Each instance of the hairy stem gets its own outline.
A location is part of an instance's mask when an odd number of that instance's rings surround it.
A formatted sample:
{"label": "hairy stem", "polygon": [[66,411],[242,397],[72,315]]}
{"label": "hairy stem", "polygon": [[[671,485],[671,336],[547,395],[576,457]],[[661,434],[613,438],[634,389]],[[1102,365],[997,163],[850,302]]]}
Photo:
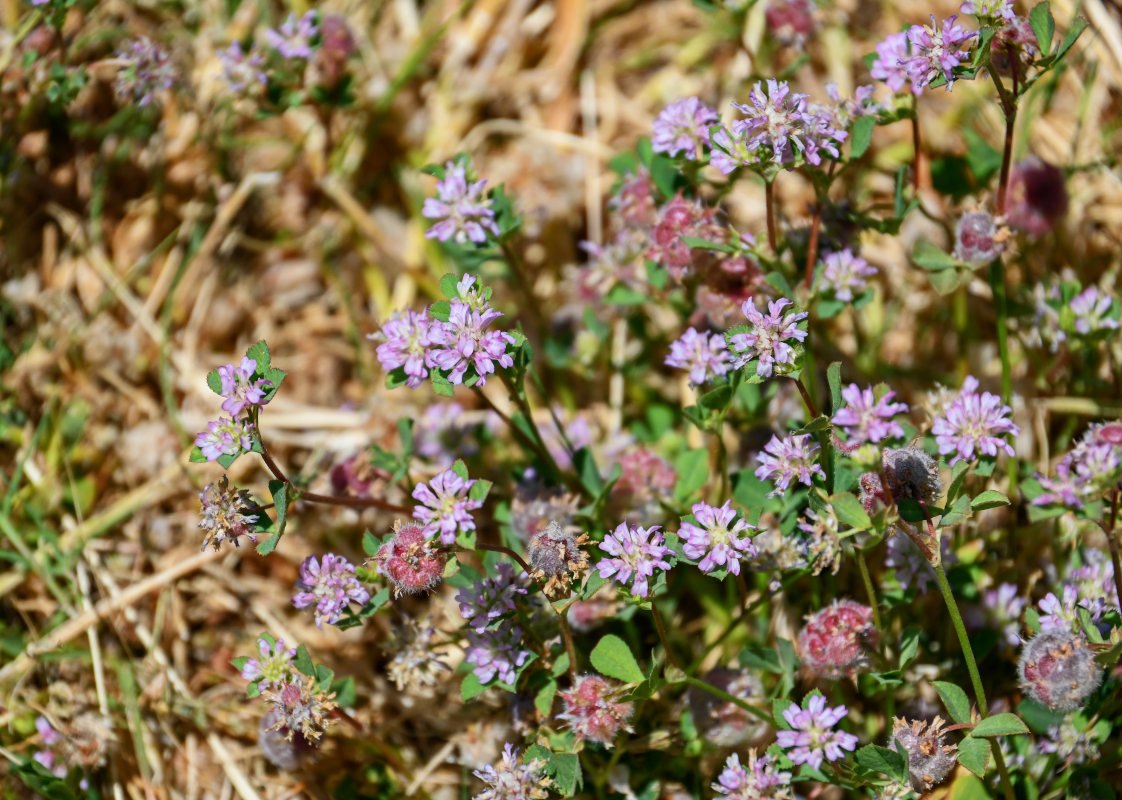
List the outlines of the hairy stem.
{"label": "hairy stem", "polygon": [[500,553],[506,555],[516,561],[525,573],[528,575],[532,572],[530,565],[517,552],[512,549],[502,545],[496,545],[476,542],[476,549],[490,551]]}

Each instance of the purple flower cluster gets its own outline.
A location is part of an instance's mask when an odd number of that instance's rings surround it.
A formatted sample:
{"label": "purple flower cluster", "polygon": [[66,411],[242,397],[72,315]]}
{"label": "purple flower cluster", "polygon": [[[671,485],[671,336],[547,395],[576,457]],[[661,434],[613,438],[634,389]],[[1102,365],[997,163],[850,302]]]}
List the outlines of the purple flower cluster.
{"label": "purple flower cluster", "polygon": [[265,57],[255,48],[251,48],[248,52],[244,50],[240,41],[234,40],[227,49],[219,50],[218,55],[223,69],[223,77],[230,91],[236,94],[248,93],[267,84],[268,78],[264,69]]}
{"label": "purple flower cluster", "polygon": [[266,44],[286,59],[310,59],[313,54],[313,41],[318,35],[317,12],[309,11],[299,18],[290,13],[278,29],[269,29],[264,32]]}
{"label": "purple flower cluster", "polygon": [[1111,295],[1102,292],[1096,287],[1092,286],[1084,290],[1070,301],[1069,306],[1074,315],[1074,329],[1083,336],[1106,330],[1118,330],[1120,326],[1120,321],[1109,315],[1113,302]]}
{"label": "purple flower cluster", "polygon": [[466,166],[450,161],[445,166],[445,177],[437,183],[437,197],[426,198],[422,208],[422,215],[437,222],[426,231],[426,237],[444,242],[450,239],[462,245],[468,241],[478,244],[486,242],[489,234],[497,238],[501,233],[495,221],[495,212],[484,192],[486,180],[470,180]]}
{"label": "purple flower cluster", "polygon": [[816,769],[820,768],[824,759],[833,762],[845,757],[843,751],[854,751],[858,741],[856,736],[845,732],[831,730],[849,713],[844,705],[827,708],[825,698],[819,694],[813,694],[804,700],[803,708],[793,703],[783,713],[783,718],[792,729],[777,731],[777,744],[787,751],[787,755],[795,765],[807,764]]}
{"label": "purple flower cluster", "polygon": [[516,575],[511,564],[503,562],[497,565],[497,572],[495,576],[481,579],[470,587],[463,588],[456,596],[461,615],[477,633],[483,633],[499,618],[514,612],[517,598],[527,594],[526,582],[520,575]]}
{"label": "purple flower cluster", "polygon": [[949,91],[955,79],[953,69],[968,59],[967,45],[977,34],[966,30],[955,23],[958,15],[953,15],[938,26],[933,15],[931,28],[914,25],[907,31],[893,34],[877,45],[877,56],[871,68],[872,77],[883,81],[895,92],[901,91],[907,83],[911,83],[911,91],[918,97],[928,85],[938,77],[944,77]]}
{"label": "purple flower cluster", "polygon": [[867,279],[877,274],[877,269],[847,248],[824,256],[823,261],[824,266],[821,278],[822,287],[831,293],[833,297],[842,302],[852,302],[856,293],[862,293],[867,286]]}
{"label": "purple flower cluster", "polygon": [[240,367],[230,364],[217,368],[221,383],[221,396],[225,398],[221,408],[236,419],[248,407],[258,407],[267,403],[266,395],[269,389],[273,387],[273,382],[263,377],[255,379],[257,361],[248,357],[243,357]]}
{"label": "purple flower cluster", "polygon": [[1117,483],[1122,477],[1122,422],[1092,424],[1073,449],[1063,456],[1056,466],[1056,477],[1048,478],[1038,474],[1036,477],[1045,491],[1031,501],[1036,505],[1062,504],[1070,508],[1082,508],[1086,500],[1091,499]]}
{"label": "purple flower cluster", "polygon": [[1012,0],[965,0],[958,11],[962,14],[967,14],[990,20],[1011,20],[1015,18],[1015,14]]}
{"label": "purple flower cluster", "polygon": [[469,370],[474,370],[479,386],[486,385],[486,376],[495,372],[496,365],[505,368],[513,367],[513,357],[507,352],[508,346],[516,343],[515,337],[504,331],[486,329],[503,314],[490,306],[489,292],[474,288],[475,278],[466,274],[458,285],[460,296],[450,300],[447,321],[433,319],[429,310],[418,312],[408,310],[385,323],[380,331],[367,337],[383,341],[375,350],[382,367],[389,373],[401,367],[406,377],[405,386],[418,388],[433,368],[446,374],[447,380],[456,385],[463,384]]}
{"label": "purple flower cluster", "polygon": [[709,127],[718,121],[718,117],[715,111],[704,104],[696,97],[688,97],[670,104],[659,114],[653,124],[652,149],[656,152],[663,152],[673,157],[680,153],[688,160],[695,160],[699,158],[709,141]]}
{"label": "purple flower cluster", "polygon": [[1107,610],[1102,598],[1088,599],[1080,598],[1078,587],[1070,583],[1064,585],[1062,591],[1062,600],[1053,593],[1048,593],[1039,603],[1040,615],[1039,619],[1041,631],[1064,631],[1082,634],[1082,628],[1078,613],[1080,607],[1089,611],[1093,622],[1097,622]]}
{"label": "purple flower cluster", "polygon": [[600,549],[612,557],[602,559],[597,565],[601,579],[613,577],[622,584],[633,578],[631,593],[641,597],[648,597],[648,580],[657,570],[670,570],[671,564],[666,559],[673,552],[664,543],[664,536],[659,532],[660,526],[645,528],[637,526],[631,527],[625,520],[599,544]]}
{"label": "purple flower cluster", "polygon": [[1020,619],[1028,605],[1028,600],[1021,596],[1018,585],[1006,582],[984,592],[979,612],[972,614],[972,622],[980,627],[987,624],[997,629],[1008,646],[1016,647],[1021,643],[1020,630]]}
{"label": "purple flower cluster", "polygon": [[685,556],[691,559],[700,559],[697,567],[706,574],[722,567],[734,575],[740,575],[740,559],[755,557],[759,552],[745,531],[756,528],[740,518],[732,525],[738,514],[731,507],[731,501],[727,501],[720,508],[701,502],[692,506],[692,513],[698,524],[683,521],[679,532]]}
{"label": "purple flower cluster", "polygon": [[522,646],[523,633],[520,627],[514,624],[504,624],[495,629],[485,631],[481,633],[469,632],[467,636],[468,644],[465,660],[472,665],[474,674],[482,684],[486,684],[495,678],[507,684],[514,684],[517,679],[517,669],[524,665],[532,654]]}
{"label": "purple flower cluster", "polygon": [[872,387],[867,387],[863,390],[855,383],[842,389],[841,393],[846,404],[832,416],[832,422],[844,430],[849,446],[856,446],[867,443],[876,443],[886,439],[900,438],[904,436],[904,429],[891,419],[896,415],[909,412],[908,404],[890,402],[895,395],[893,391],[886,392],[880,399],[876,398]]}
{"label": "purple flower cluster", "polygon": [[179,74],[168,51],[146,36],[130,41],[116,56],[126,62],[126,66],[118,76],[115,85],[115,90],[119,97],[135,102],[138,107],[144,107],[150,104],[158,92],[172,89],[179,78]]}
{"label": "purple flower cluster", "polygon": [[358,581],[353,564],[343,557],[328,553],[323,556],[322,563],[313,555],[304,560],[300,568],[300,578],[296,586],[300,591],[292,597],[292,603],[298,610],[314,605],[316,626],[322,629],[324,622],[336,624],[349,603],[353,602],[361,606],[369,601],[370,593]]}
{"label": "purple flower cluster", "polygon": [[733,107],[747,116],[735,121],[729,129],[723,128],[714,136],[711,164],[727,175],[742,166],[758,169],[792,168],[802,162],[816,166],[822,164],[822,153],[827,152],[835,158],[839,156],[838,146],[849,136],[846,131],[836,126],[836,115],[825,108],[808,104],[808,95],[792,92],[787,82],[768,79],[766,89],[758,82],[750,93],[748,104],[733,103]]}
{"label": "purple flower cluster", "polygon": [[295,673],[293,662],[297,652],[296,648],[286,649],[284,639],[279,639],[273,642],[263,637],[257,640],[258,650],[260,658],[250,658],[244,664],[241,671],[243,679],[257,683],[259,690],[285,684]]}
{"label": "purple flower cluster", "polygon": [[808,334],[797,327],[798,322],[808,317],[808,312],[784,312],[785,307],[794,305],[790,300],[783,298],[768,302],[768,314],[764,315],[757,308],[751,297],[741,305],[750,327],[747,331],[734,330],[726,339],[734,357],[733,368],[742,368],[753,360],[757,361],[756,374],[761,377],[771,377],[779,365],[781,375],[795,364],[797,352],[787,341],[802,343]]}
{"label": "purple flower cluster", "polygon": [[716,793],[730,800],[762,800],[766,798],[790,797],[786,789],[790,785],[792,774],[778,769],[773,758],[768,755],[758,756],[753,748],[749,752],[747,764],[742,765],[737,753],[729,754],[718,780],[710,786]]}
{"label": "purple flower cluster", "polygon": [[268,392],[275,387],[274,382],[258,374],[258,363],[254,358],[244,357],[239,365],[229,364],[218,368],[217,373],[220,383],[220,394],[224,399],[221,408],[231,416],[209,421],[207,430],[197,434],[195,442],[208,461],[214,461],[225,455],[237,455],[252,448],[254,424],[249,421],[253,413],[269,402]]}
{"label": "purple flower cluster", "polygon": [[934,421],[932,431],[935,436],[941,455],[955,454],[949,463],[953,465],[962,460],[971,460],[981,455],[996,456],[999,449],[1011,456],[1015,455],[1013,447],[1003,438],[1006,434],[1018,435],[1021,429],[1009,418],[1012,412],[1010,407],[1002,403],[1000,398],[988,392],[977,393],[978,381],[972,376],[966,376],[962,390]]}
{"label": "purple flower cluster", "polygon": [[413,516],[423,524],[426,537],[432,538],[439,534],[443,545],[454,545],[458,533],[472,531],[476,528],[471,512],[482,507],[482,502],[469,497],[470,488],[476,483],[474,479],[466,480],[450,468],[434,476],[428,484],[421,482],[415,487],[412,496],[422,504],[415,507]]}
{"label": "purple flower cluster", "polygon": [[708,335],[690,327],[680,338],[671,344],[670,354],[665,361],[666,365],[689,371],[690,383],[695,386],[699,386],[707,381],[724,375],[729,371],[731,358],[726,347],[725,337],[720,334]]}
{"label": "purple flower cluster", "polygon": [[768,496],[783,495],[794,478],[807,486],[811,486],[814,475],[825,476],[816,459],[819,445],[813,441],[811,434],[794,434],[781,437],[774,435],[764,448],[764,452],[758,456],[759,465],[754,474],[761,480],[772,480],[776,487]]}
{"label": "purple flower cluster", "polygon": [[517,758],[518,750],[509,743],[505,743],[503,752],[502,763],[497,766],[487,764],[480,770],[476,770],[472,773],[489,787],[474,796],[472,800],[543,800],[548,797],[553,781],[546,774],[544,761],[537,759],[519,764]]}
{"label": "purple flower cluster", "polygon": [[247,421],[228,418],[208,421],[207,430],[197,434],[195,442],[208,461],[214,461],[225,455],[237,455],[252,448],[253,442],[253,424]]}

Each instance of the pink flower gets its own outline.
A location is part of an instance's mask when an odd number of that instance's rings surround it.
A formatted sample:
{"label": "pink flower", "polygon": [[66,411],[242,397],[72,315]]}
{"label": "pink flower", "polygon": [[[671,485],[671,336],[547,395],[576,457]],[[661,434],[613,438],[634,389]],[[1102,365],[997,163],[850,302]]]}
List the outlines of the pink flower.
{"label": "pink flower", "polygon": [[322,563],[313,555],[304,560],[300,568],[300,578],[296,588],[303,590],[292,596],[293,605],[299,609],[314,605],[316,626],[322,629],[324,622],[335,624],[351,602],[362,606],[370,600],[370,594],[359,582],[355,574],[355,566],[343,557],[328,553],[323,556]]}
{"label": "pink flower", "polygon": [[1008,418],[1012,412],[1010,407],[1001,403],[1000,398],[988,392],[977,393],[978,381],[972,376],[967,376],[960,394],[934,421],[932,429],[942,455],[954,454],[954,458],[949,462],[952,466],[960,460],[971,460],[981,455],[996,456],[999,449],[1004,450],[1010,457],[1015,455],[1013,448],[1003,437],[1008,434],[1018,435],[1021,429]]}
{"label": "pink flower", "polygon": [[807,764],[816,769],[820,768],[824,759],[833,762],[841,759],[844,755],[843,751],[854,751],[858,741],[856,736],[845,732],[831,730],[848,712],[844,705],[827,709],[825,698],[818,694],[813,694],[804,700],[804,708],[792,703],[783,713],[783,718],[792,729],[777,731],[777,744],[788,751],[787,755],[794,764]]}
{"label": "pink flower", "polygon": [[437,222],[426,231],[426,238],[447,241],[451,239],[460,244],[470,241],[479,244],[486,242],[489,234],[496,237],[500,236],[500,230],[494,220],[495,213],[491,206],[491,200],[484,195],[485,180],[469,181],[465,166],[450,161],[445,166],[445,177],[437,183],[438,197],[425,199],[421,214]]}
{"label": "pink flower", "polygon": [[476,480],[466,480],[450,469],[435,475],[428,484],[419,483],[411,495],[423,505],[415,507],[413,516],[424,524],[425,535],[430,538],[439,534],[443,544],[449,546],[455,544],[457,533],[470,531],[476,528],[471,512],[482,507],[482,502],[469,498],[469,492]]}
{"label": "pink flower", "polygon": [[832,422],[842,428],[846,435],[848,445],[856,446],[866,443],[875,443],[887,439],[904,437],[904,429],[891,419],[895,415],[908,412],[908,405],[904,403],[890,403],[891,399],[895,396],[895,392],[889,391],[878,400],[875,396],[872,388],[868,387],[863,390],[855,383],[844,388],[841,393],[846,405],[839,409],[832,418]]}
{"label": "pink flower", "polygon": [[768,302],[768,312],[766,316],[757,309],[751,297],[741,305],[749,324],[749,331],[731,334],[727,341],[734,355],[734,368],[740,368],[755,360],[757,361],[756,374],[761,377],[771,377],[777,367],[794,367],[797,352],[787,341],[802,343],[808,334],[797,327],[798,322],[808,317],[808,312],[783,313],[783,308],[794,305],[790,300],[783,298]]}
{"label": "pink flower", "polygon": [[691,327],[678,339],[672,343],[670,353],[664,364],[689,371],[690,383],[696,387],[710,380],[724,375],[729,371],[731,358],[727,349],[724,336],[719,334],[708,335]]}
{"label": "pink flower", "polygon": [[265,404],[265,397],[269,388],[273,386],[273,382],[263,378],[252,380],[257,367],[256,360],[244,356],[239,367],[229,364],[218,368],[222,388],[221,396],[226,398],[221,407],[233,418],[237,418],[247,406],[259,406]]}
{"label": "pink flower", "polygon": [[698,524],[683,521],[678,535],[684,540],[683,553],[690,559],[700,559],[698,566],[702,572],[709,573],[720,567],[735,575],[740,575],[740,559],[755,556],[758,551],[745,531],[756,528],[740,518],[733,524],[738,514],[731,508],[731,501],[727,501],[719,508],[704,503],[696,503],[691,510]]}
{"label": "pink flower", "polygon": [[577,680],[572,690],[559,692],[564,710],[557,718],[568,722],[578,741],[589,739],[610,748],[621,730],[632,730],[627,724],[633,713],[633,704],[617,700],[622,693],[621,688],[596,675],[581,675]]}
{"label": "pink flower", "polygon": [[490,323],[502,316],[502,313],[485,305],[477,309],[462,300],[452,300],[448,322],[433,322],[428,335],[432,346],[427,355],[426,362],[427,366],[449,371],[448,380],[457,385],[463,383],[468,369],[473,369],[478,377],[478,385],[485,385],[487,375],[495,372],[495,361],[503,368],[513,367],[513,357],[507,353],[507,345],[514,345],[516,341],[513,336],[506,332],[485,330]]}
{"label": "pink flower", "polygon": [[441,582],[447,557],[434,547],[432,541],[425,536],[424,529],[419,525],[410,523],[398,527],[391,538],[380,547],[374,558],[380,572],[386,576],[394,587],[396,595],[413,594],[432,589]]}
{"label": "pink flower", "polygon": [[696,160],[709,140],[709,126],[717,122],[718,117],[715,111],[704,104],[696,97],[690,97],[672,103],[663,109],[653,124],[654,134],[651,141],[653,152],[662,152],[674,157],[680,153],[688,160]]}
{"label": "pink flower", "polygon": [[601,578],[615,577],[618,582],[625,583],[634,576],[631,592],[643,598],[648,596],[648,579],[654,575],[656,569],[668,570],[672,567],[666,558],[672,551],[664,545],[664,539],[658,525],[647,528],[637,526],[633,528],[624,521],[600,543],[599,548],[613,557],[600,560],[597,566]]}
{"label": "pink flower", "polygon": [[253,443],[253,424],[245,421],[238,421],[228,418],[209,421],[207,430],[197,434],[195,442],[208,461],[215,461],[225,455],[234,456],[252,449]]}
{"label": "pink flower", "polygon": [[774,435],[764,448],[765,453],[758,456],[759,465],[754,474],[761,480],[773,480],[776,487],[768,496],[783,495],[793,478],[807,486],[811,486],[814,474],[824,477],[822,469],[815,460],[820,445],[812,441],[811,433],[779,437]]}
{"label": "pink flower", "polygon": [[428,311],[416,312],[407,309],[403,315],[397,315],[386,322],[378,333],[372,334],[369,338],[377,338],[384,341],[376,349],[376,354],[384,370],[391,372],[398,368],[403,368],[407,377],[406,384],[409,388],[418,388],[428,375],[426,367],[428,348],[432,343],[430,334],[433,324],[428,315]]}

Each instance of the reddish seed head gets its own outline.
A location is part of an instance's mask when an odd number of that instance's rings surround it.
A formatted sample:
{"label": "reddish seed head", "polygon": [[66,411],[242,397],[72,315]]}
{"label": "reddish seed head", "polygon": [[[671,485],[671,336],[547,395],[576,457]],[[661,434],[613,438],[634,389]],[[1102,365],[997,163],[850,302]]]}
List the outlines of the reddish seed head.
{"label": "reddish seed head", "polygon": [[392,538],[380,548],[374,559],[378,564],[381,572],[387,576],[393,585],[397,596],[431,590],[441,582],[446,559],[443,553],[435,549],[433,542],[427,539],[420,525],[410,523],[405,525],[398,525]]}
{"label": "reddish seed head", "polygon": [[777,0],[768,5],[765,14],[765,18],[768,28],[776,37],[785,42],[803,42],[811,34],[815,26],[814,13],[814,4],[808,0]]}
{"label": "reddish seed head", "polygon": [[872,608],[851,600],[843,600],[835,603],[811,615],[798,637],[798,646],[801,658],[805,666],[817,676],[834,679],[853,675],[869,666],[868,652],[877,642],[877,632],[872,623]]}
{"label": "reddish seed head", "polygon": [[601,743],[610,748],[620,730],[632,730],[627,724],[633,712],[633,705],[629,702],[616,702],[621,688],[596,675],[579,676],[573,689],[560,693],[565,711],[557,717],[567,721],[579,740],[588,739]]}
{"label": "reddish seed head", "polygon": [[955,256],[968,264],[976,266],[990,262],[1000,254],[1004,247],[992,217],[986,212],[979,211],[963,214],[956,227],[956,235]]}
{"label": "reddish seed head", "polygon": [[1054,630],[1038,634],[1025,644],[1018,665],[1022,688],[1041,703],[1056,710],[1069,711],[1078,709],[1089,694],[1101,684],[1103,671],[1096,663],[1084,637],[1067,630]]}
{"label": "reddish seed head", "polygon": [[908,721],[902,718],[895,718],[892,733],[893,740],[900,743],[908,754],[910,782],[914,790],[921,793],[930,792],[934,786],[945,780],[956,764],[956,744],[944,744],[943,737],[947,734],[943,729],[944,721],[937,716],[930,723],[919,720]]}
{"label": "reddish seed head", "polygon": [[1029,157],[1015,166],[1010,175],[1006,205],[1006,218],[1009,224],[1033,236],[1038,236],[1048,231],[1067,213],[1068,197],[1063,171],[1034,157]]}

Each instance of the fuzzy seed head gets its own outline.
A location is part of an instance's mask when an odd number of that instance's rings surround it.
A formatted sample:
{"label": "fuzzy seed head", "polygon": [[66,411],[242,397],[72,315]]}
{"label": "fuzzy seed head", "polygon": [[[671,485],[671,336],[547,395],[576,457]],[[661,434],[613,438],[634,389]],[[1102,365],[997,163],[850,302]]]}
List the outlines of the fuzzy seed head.
{"label": "fuzzy seed head", "polygon": [[937,716],[930,722],[915,720],[910,722],[903,718],[894,718],[892,737],[908,752],[910,781],[914,790],[921,793],[927,792],[947,778],[957,762],[956,745],[943,743],[945,721]]}
{"label": "fuzzy seed head", "polygon": [[578,740],[589,739],[611,748],[616,737],[621,730],[632,731],[627,724],[633,713],[633,704],[629,702],[617,702],[623,688],[595,675],[582,675],[571,690],[559,693],[565,710],[557,718],[568,722]]}
{"label": "fuzzy seed head", "polygon": [[590,541],[586,533],[577,537],[563,528],[554,520],[531,539],[526,549],[532,569],[531,578],[545,583],[544,591],[551,598],[559,598],[569,594],[572,583],[580,580],[589,568],[589,560],[580,547]]}
{"label": "fuzzy seed head", "polygon": [[872,622],[872,608],[851,600],[839,601],[809,616],[806,624],[800,632],[798,638],[798,648],[803,664],[817,676],[833,679],[853,676],[869,667],[869,650],[876,645],[878,634]]}
{"label": "fuzzy seed head", "polygon": [[334,695],[316,689],[316,678],[307,675],[302,682],[291,682],[272,687],[262,692],[262,696],[271,706],[276,715],[275,721],[268,730],[278,731],[288,741],[294,741],[298,735],[313,743],[318,742],[326,728],[333,722],[331,714],[338,706],[333,699]]}
{"label": "fuzzy seed head", "polygon": [[394,534],[389,541],[383,544],[374,558],[380,572],[387,576],[394,588],[396,596],[430,591],[441,582],[446,560],[445,554],[436,549],[434,540],[427,539],[422,526],[412,523],[402,525],[396,522]]}
{"label": "fuzzy seed head", "polygon": [[885,487],[896,502],[906,499],[933,504],[942,495],[942,486],[937,463],[920,446],[913,445],[898,449],[887,448],[883,451],[882,464]]}
{"label": "fuzzy seed head", "polygon": [[217,551],[223,540],[232,542],[235,546],[239,546],[239,537],[244,535],[256,543],[256,539],[252,534],[252,525],[258,521],[259,515],[251,513],[256,508],[246,489],[231,489],[227,478],[224,474],[217,483],[208,484],[200,494],[201,506],[201,518],[197,526],[207,532],[202,549],[212,544]]}
{"label": "fuzzy seed head", "polygon": [[1052,709],[1070,711],[1077,709],[1102,681],[1103,671],[1097,664],[1085,638],[1069,630],[1052,630],[1042,632],[1028,641],[1023,648],[1018,665],[1022,688],[1038,701]]}

